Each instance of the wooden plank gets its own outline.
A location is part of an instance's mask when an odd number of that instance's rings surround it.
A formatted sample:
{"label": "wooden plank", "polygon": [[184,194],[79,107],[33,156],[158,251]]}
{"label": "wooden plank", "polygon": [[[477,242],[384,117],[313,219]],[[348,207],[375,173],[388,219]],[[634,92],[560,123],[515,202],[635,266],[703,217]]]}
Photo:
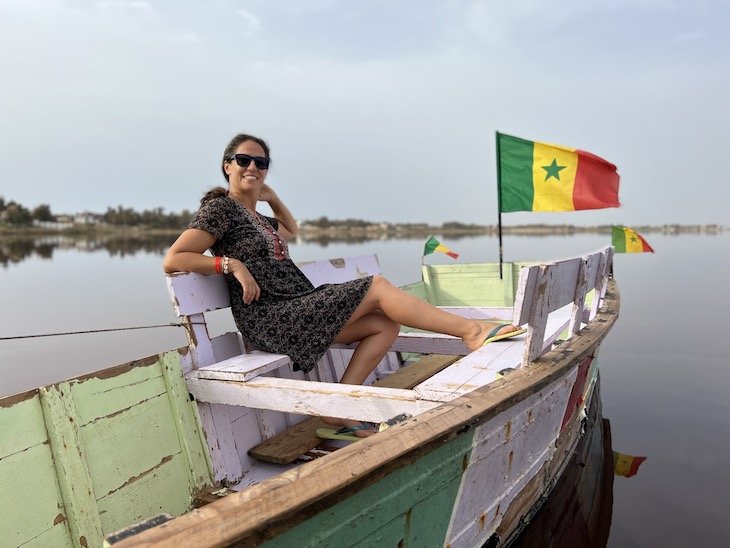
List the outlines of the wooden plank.
{"label": "wooden plank", "polygon": [[[49,444],[42,443],[0,459],[0,535],[0,544],[10,546],[18,546],[44,536],[44,532],[56,522],[66,523],[67,519],[65,513]],[[69,534],[66,530],[66,544],[71,545]],[[42,416],[40,420],[43,425]]]}
{"label": "wooden plank", "polygon": [[307,262],[298,264],[299,268],[312,283],[313,285],[318,286],[327,283],[340,283],[364,277],[370,275],[380,274],[381,270],[376,254],[369,255],[334,259],[322,261]]}
{"label": "wooden plank", "polygon": [[115,375],[101,378],[97,377],[90,377],[79,381],[69,380],[80,427],[100,418],[114,414],[133,407],[142,402],[166,393],[166,387],[159,364],[159,357],[155,355],[151,364],[143,367],[132,367]]}
{"label": "wooden plank", "polygon": [[188,377],[203,379],[226,380],[244,382],[283,366],[291,364],[291,360],[287,355],[275,354],[259,351],[254,351],[248,354],[241,354],[219,362],[201,367],[189,373]]}
{"label": "wooden plank", "polygon": [[80,432],[79,422],[71,392],[71,387],[67,381],[39,389],[40,399],[53,456],[59,486],[72,539],[77,543],[82,545],[86,542],[102,538],[103,533],[91,477],[87,465],[88,461]]}
{"label": "wooden plank", "polygon": [[217,403],[317,416],[333,416],[358,420],[381,422],[403,413],[415,415],[435,407],[437,403],[419,400],[411,390],[304,381],[271,377],[259,377],[245,383],[188,378],[188,386],[196,400]]}
{"label": "wooden plank", "polygon": [[[284,464],[290,463],[303,454],[320,444],[322,440],[316,436],[316,429],[328,426],[316,416],[301,422],[272,438],[249,450],[248,454],[262,461]],[[459,356],[432,355],[423,357],[418,361],[401,368],[392,374],[376,382],[376,386],[393,388],[410,389],[422,382],[427,378],[455,362]]]}
{"label": "wooden plank", "polygon": [[162,513],[169,513],[173,515],[180,515],[190,509],[193,499],[191,495],[189,482],[185,481],[187,464],[181,453],[166,457],[148,468],[141,470],[120,488],[105,494],[97,502],[104,531],[110,533]]}
{"label": "wooden plank", "polygon": [[0,407],[0,459],[25,450],[48,440],[38,395],[32,397],[18,402],[9,407]]}
{"label": "wooden plank", "polygon": [[195,273],[181,273],[166,276],[166,281],[173,307],[178,317],[192,315],[228,307],[230,306],[229,291],[224,276],[219,274],[207,275]]}
{"label": "wooden plank", "polygon": [[461,395],[473,391],[481,386],[473,381],[482,373],[489,372],[496,379],[498,371],[506,367],[516,368],[520,364],[522,351],[524,344],[524,340],[506,340],[496,344],[489,344],[465,356],[452,365],[415,387],[414,391],[418,397],[426,400],[443,402],[452,400]]}
{"label": "wooden plank", "polygon": [[[499,371],[506,368],[518,368],[522,366],[522,357],[525,341],[524,335],[490,344],[465,356],[453,365],[421,383],[414,390],[421,398],[433,401],[449,401],[459,396],[486,385],[499,378]],[[548,319],[546,331],[545,349],[549,348],[554,340],[563,332],[568,325],[570,312],[569,307],[565,307]]]}
{"label": "wooden plank", "polygon": [[443,265],[422,265],[422,275],[425,285],[426,294],[430,303],[443,306],[475,305],[484,306],[512,306],[514,294],[511,262],[503,264],[504,274],[503,279],[499,279],[499,265],[484,263],[474,263],[466,265],[457,264]]}
{"label": "wooden plank", "polygon": [[[181,449],[176,427],[170,409],[169,399],[165,393],[140,403],[117,414],[103,417],[91,422],[79,430],[84,443],[84,450],[93,487],[97,499],[121,488],[133,478],[152,468],[165,459],[179,453]],[[177,479],[188,485],[187,477]]]}
{"label": "wooden plank", "polygon": [[188,466],[190,484],[196,492],[202,491],[213,484],[213,474],[212,465],[194,403],[189,400],[188,389],[180,367],[180,355],[175,351],[166,353],[160,356],[161,367],[169,401],[173,423],[176,427],[179,441]]}

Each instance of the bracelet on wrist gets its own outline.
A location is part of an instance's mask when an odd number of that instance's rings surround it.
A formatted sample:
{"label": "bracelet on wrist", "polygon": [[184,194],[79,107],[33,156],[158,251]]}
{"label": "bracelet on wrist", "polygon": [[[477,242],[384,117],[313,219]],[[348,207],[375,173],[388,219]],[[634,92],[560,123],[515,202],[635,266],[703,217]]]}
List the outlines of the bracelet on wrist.
{"label": "bracelet on wrist", "polygon": [[223,271],[222,270],[222,257],[216,255],[215,260],[215,272],[220,275]]}
{"label": "bracelet on wrist", "polygon": [[229,257],[228,257],[224,255],[223,258],[222,262],[222,266],[223,274],[229,274]]}

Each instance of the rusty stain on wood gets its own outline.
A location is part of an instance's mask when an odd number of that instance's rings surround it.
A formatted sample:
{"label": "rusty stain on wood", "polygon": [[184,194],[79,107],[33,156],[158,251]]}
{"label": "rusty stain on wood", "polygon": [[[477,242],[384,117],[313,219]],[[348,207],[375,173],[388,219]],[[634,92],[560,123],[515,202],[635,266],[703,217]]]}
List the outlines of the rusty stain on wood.
{"label": "rusty stain on wood", "polygon": [[511,429],[512,425],[511,421],[512,420],[508,421],[504,428],[505,428],[505,441],[509,441],[511,437]]}
{"label": "rusty stain on wood", "polygon": [[53,522],[53,524],[54,526],[64,522],[66,519],[66,517],[63,513],[59,513],[55,518]]}
{"label": "rusty stain on wood", "polygon": [[480,530],[484,530],[485,526],[486,518],[486,514],[483,512],[481,512],[479,518],[479,526]]}

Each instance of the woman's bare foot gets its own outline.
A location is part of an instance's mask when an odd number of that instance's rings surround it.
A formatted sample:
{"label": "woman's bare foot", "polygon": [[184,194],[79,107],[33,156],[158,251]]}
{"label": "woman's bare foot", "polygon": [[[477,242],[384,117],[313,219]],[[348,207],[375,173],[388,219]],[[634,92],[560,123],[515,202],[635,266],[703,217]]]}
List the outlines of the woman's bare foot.
{"label": "woman's bare foot", "polygon": [[[328,417],[321,417],[321,420],[326,424],[336,429],[339,429],[347,427],[360,427],[364,425],[369,425],[369,423],[365,423],[361,421]],[[353,430],[352,433],[358,437],[368,437],[377,433],[377,428],[374,426],[370,428]]]}
{"label": "woman's bare foot", "polygon": [[492,335],[500,335],[519,330],[519,327],[509,324],[504,324],[499,321],[484,321],[474,320],[469,332],[466,336],[462,338],[464,343],[471,352],[483,346],[484,342],[496,327],[503,326],[498,332]]}

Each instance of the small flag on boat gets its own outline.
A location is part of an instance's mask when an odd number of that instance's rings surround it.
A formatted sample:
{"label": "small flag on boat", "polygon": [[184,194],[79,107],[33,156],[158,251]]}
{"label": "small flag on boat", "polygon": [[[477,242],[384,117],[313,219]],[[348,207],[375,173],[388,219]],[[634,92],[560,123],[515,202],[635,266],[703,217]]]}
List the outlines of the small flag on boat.
{"label": "small flag on boat", "polygon": [[642,236],[632,229],[627,227],[614,225],[612,228],[612,243],[616,253],[633,253],[654,252],[653,248],[650,246]]}
{"label": "small flag on boat", "polygon": [[458,259],[459,255],[458,253],[454,252],[444,245],[439,242],[434,236],[430,236],[426,243],[425,243],[423,255],[427,255],[436,252],[444,253],[454,259]]}
{"label": "small flag on boat", "polygon": [[591,153],[563,146],[531,141],[508,135],[497,133],[499,204],[500,212],[529,211],[546,211],[550,212],[608,208],[620,206],[618,195],[620,178],[615,165]]}
{"label": "small flag on boat", "polygon": [[613,451],[614,471],[616,475],[631,477],[637,473],[642,462],[646,460],[646,457],[627,455]]}

